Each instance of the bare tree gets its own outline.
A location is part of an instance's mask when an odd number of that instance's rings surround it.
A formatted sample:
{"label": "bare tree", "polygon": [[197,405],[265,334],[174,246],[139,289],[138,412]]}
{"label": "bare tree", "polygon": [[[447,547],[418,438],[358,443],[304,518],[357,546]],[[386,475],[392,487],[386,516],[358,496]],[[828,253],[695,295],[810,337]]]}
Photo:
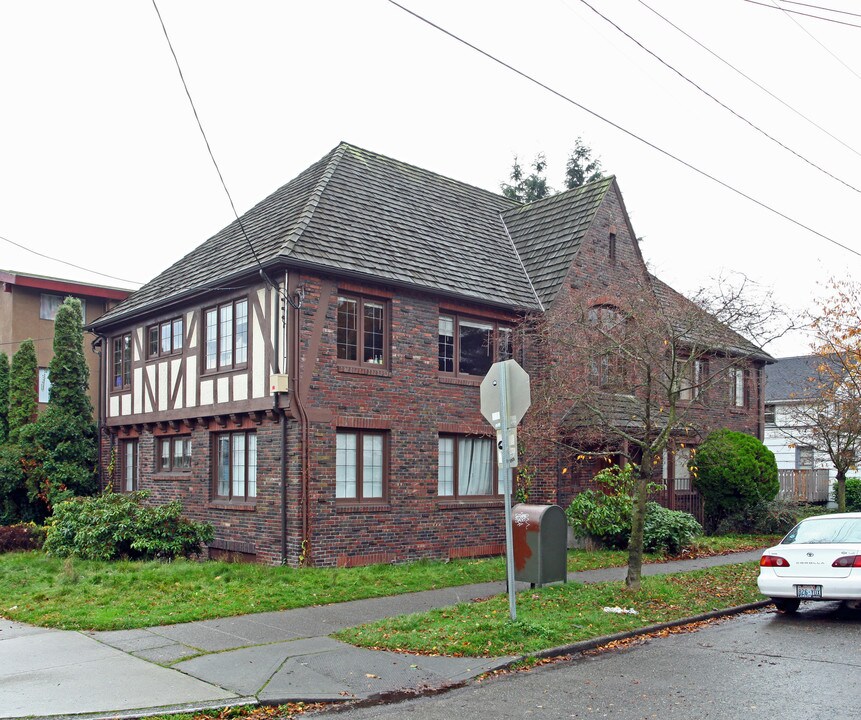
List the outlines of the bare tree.
{"label": "bare tree", "polygon": [[[696,302],[690,301],[651,275],[632,275],[623,300],[595,303],[594,288],[564,295],[544,317],[535,320],[534,332],[545,354],[553,358],[549,372],[539,379],[534,389],[531,432],[536,439],[552,439],[557,449],[585,459],[613,454],[634,465],[636,478],[626,585],[633,590],[639,589],[643,556],[643,533],[649,489],[665,454],[702,439],[710,430],[726,426],[730,408],[748,410],[735,414],[755,432],[758,426],[761,383],[757,381],[760,368],[770,356],[733,328],[759,332],[758,340],[762,342],[764,329],[781,314],[775,305],[725,282],[715,291],[698,293]],[[784,324],[771,330],[772,335],[782,333]]]}

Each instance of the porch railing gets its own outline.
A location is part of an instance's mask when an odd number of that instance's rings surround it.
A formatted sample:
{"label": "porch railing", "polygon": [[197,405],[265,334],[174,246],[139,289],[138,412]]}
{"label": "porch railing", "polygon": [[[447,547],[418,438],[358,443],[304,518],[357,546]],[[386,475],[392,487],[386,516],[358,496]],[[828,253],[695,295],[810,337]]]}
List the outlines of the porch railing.
{"label": "porch railing", "polygon": [[777,471],[780,485],[779,498],[790,500],[795,500],[801,502],[826,502],[829,498],[829,490],[830,482],[828,469],[786,469]]}

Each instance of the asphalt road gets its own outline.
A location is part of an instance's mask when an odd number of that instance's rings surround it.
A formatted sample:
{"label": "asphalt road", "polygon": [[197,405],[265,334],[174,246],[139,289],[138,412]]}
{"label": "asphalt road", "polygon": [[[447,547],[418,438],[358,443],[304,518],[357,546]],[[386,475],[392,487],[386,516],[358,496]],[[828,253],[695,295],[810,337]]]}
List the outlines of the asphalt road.
{"label": "asphalt road", "polygon": [[836,603],[805,604],[796,616],[779,615],[771,609],[726,619],[693,632],[656,638],[627,647],[485,681],[438,696],[421,698],[398,704],[354,709],[340,716],[350,719],[382,718],[495,720],[499,718],[610,718],[614,720],[637,720],[659,718],[734,720],[845,720],[861,718],[858,696],[858,678],[861,671],[861,612],[847,610]]}

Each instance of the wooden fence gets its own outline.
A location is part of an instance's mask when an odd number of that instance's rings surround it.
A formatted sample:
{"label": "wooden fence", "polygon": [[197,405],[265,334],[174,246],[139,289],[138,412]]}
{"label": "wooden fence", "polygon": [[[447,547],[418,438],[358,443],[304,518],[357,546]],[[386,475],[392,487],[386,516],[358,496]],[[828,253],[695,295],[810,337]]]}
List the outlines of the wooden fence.
{"label": "wooden fence", "polygon": [[790,469],[786,470],[778,470],[778,477],[780,485],[779,498],[804,502],[827,502],[829,498],[829,490],[830,482],[828,469]]}

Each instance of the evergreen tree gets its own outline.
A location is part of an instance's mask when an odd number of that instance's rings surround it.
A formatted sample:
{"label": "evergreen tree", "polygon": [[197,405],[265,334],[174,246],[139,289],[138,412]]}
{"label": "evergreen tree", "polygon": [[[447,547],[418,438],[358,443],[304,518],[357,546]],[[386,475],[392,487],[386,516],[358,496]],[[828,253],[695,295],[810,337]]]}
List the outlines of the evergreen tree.
{"label": "evergreen tree", "polygon": [[36,438],[44,453],[39,494],[49,509],[58,502],[71,496],[92,494],[97,490],[96,467],[98,454],[97,427],[93,419],[93,409],[87,393],[89,378],[89,370],[84,357],[81,307],[80,300],[67,297],[55,316],[54,355],[49,367],[51,390],[48,406],[36,423]]}
{"label": "evergreen tree", "polygon": [[14,355],[12,360],[9,385],[8,440],[13,443],[17,443],[21,429],[35,420],[37,412],[37,362],[34,343],[29,339],[22,342],[18,350]]}
{"label": "evergreen tree", "polygon": [[591,160],[591,149],[578,137],[575,141],[575,146],[570,154],[566,164],[565,184],[567,189],[572,189],[602,178],[601,163],[599,159]]}
{"label": "evergreen tree", "polygon": [[[532,172],[526,175],[517,155],[514,159],[510,176],[511,183],[501,183],[502,194],[506,197],[521,203],[530,203],[557,193],[548,183],[544,174],[547,164],[545,153],[538,153],[532,164]],[[596,180],[602,177],[600,160],[591,158],[591,149],[578,137],[566,163],[566,171],[564,180],[566,189],[572,189]]]}
{"label": "evergreen tree", "polygon": [[9,359],[7,353],[0,353],[0,446],[7,441],[8,435],[9,391],[10,374]]}
{"label": "evergreen tree", "polygon": [[38,466],[38,449],[32,431],[37,409],[37,362],[33,340],[25,340],[13,356],[8,378],[8,413],[6,418],[8,432],[6,441],[0,448],[0,524],[4,524],[41,519],[42,514],[35,511],[30,499],[33,488],[31,477]]}

